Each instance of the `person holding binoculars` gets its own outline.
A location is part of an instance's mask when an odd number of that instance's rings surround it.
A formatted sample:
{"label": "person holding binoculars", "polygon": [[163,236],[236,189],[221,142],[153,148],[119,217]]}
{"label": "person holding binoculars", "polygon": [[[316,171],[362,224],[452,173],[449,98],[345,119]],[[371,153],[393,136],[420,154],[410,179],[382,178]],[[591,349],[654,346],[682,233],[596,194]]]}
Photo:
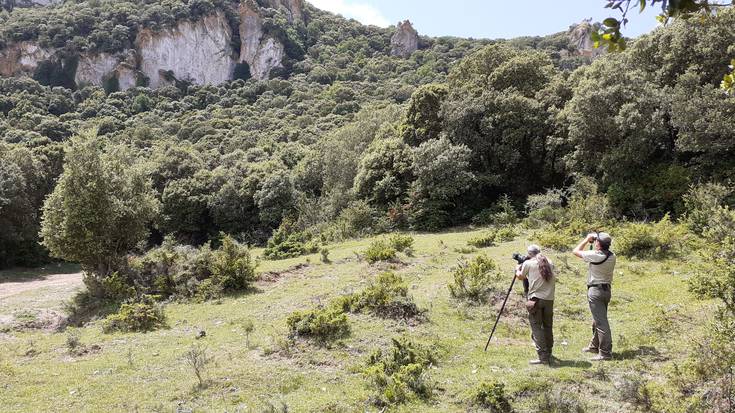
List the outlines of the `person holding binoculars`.
{"label": "person holding binoculars", "polygon": [[[589,345],[583,349],[583,352],[596,353],[597,355],[590,360],[599,361],[612,359],[612,335],[607,313],[611,297],[611,287],[616,261],[616,255],[609,250],[613,239],[608,233],[591,233],[574,248],[573,254],[588,263],[587,292],[589,306],[593,319],[592,327],[593,335]],[[585,248],[592,243],[589,251]]]}

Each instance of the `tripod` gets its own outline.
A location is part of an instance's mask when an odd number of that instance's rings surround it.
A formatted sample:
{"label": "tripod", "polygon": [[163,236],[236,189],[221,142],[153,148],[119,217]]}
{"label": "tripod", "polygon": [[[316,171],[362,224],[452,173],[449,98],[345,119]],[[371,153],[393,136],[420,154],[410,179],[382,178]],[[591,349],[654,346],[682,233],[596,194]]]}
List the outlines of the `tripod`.
{"label": "tripod", "polygon": [[[506,306],[509,297],[511,293],[516,280],[516,276],[514,272],[513,276],[512,281],[504,300],[489,337],[485,346],[484,351],[486,352],[496,329],[501,316]],[[524,295],[528,295],[528,280],[524,280]]]}

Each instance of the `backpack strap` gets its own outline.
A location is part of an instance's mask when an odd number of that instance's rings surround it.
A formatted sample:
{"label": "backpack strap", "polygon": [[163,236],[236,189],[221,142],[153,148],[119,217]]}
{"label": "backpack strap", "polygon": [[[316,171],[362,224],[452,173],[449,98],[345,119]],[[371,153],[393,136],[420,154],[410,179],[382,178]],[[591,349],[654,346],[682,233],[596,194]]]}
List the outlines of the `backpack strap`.
{"label": "backpack strap", "polygon": [[591,265],[600,265],[606,262],[613,254],[611,251],[606,251],[606,258],[599,262],[590,262]]}

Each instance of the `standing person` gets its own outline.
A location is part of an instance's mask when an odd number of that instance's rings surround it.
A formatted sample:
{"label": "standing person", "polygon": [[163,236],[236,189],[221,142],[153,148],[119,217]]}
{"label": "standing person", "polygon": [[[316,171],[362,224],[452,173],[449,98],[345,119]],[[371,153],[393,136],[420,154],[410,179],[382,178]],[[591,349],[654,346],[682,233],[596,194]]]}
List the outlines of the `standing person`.
{"label": "standing person", "polygon": [[[596,233],[589,235],[579,243],[573,251],[573,254],[588,263],[587,293],[589,306],[593,319],[592,327],[593,335],[589,345],[582,351],[597,354],[592,361],[612,360],[612,334],[608,319],[608,308],[611,298],[611,288],[616,260],[616,255],[609,250],[613,240],[608,233]],[[589,243],[593,243],[595,249],[585,250]]]}
{"label": "standing person", "polygon": [[553,309],[556,277],[554,273],[554,266],[541,252],[540,246],[530,245],[527,250],[529,258],[517,268],[516,277],[520,280],[529,280],[529,288],[526,306],[529,313],[529,320],[532,332],[532,339],[537,350],[538,358],[530,361],[529,364],[550,364],[552,358],[553,338]]}

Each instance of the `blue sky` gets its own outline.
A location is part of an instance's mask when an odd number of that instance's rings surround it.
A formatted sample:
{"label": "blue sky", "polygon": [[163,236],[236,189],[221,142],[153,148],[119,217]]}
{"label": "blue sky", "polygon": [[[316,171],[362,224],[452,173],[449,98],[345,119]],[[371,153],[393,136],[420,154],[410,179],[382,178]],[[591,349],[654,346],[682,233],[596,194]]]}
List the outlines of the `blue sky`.
{"label": "blue sky", "polygon": [[[508,38],[526,35],[544,35],[566,30],[570,25],[590,17],[595,21],[600,21],[607,17],[617,17],[620,13],[604,8],[606,0],[456,0],[452,1],[440,0],[306,0],[316,6],[365,23],[385,27],[396,23],[400,20],[410,19],[420,34],[434,36],[453,36],[483,38]],[[649,31],[657,26],[656,15],[661,11],[659,7],[646,9],[641,15],[636,8],[630,12],[630,21],[624,32],[626,36],[634,37]]]}

